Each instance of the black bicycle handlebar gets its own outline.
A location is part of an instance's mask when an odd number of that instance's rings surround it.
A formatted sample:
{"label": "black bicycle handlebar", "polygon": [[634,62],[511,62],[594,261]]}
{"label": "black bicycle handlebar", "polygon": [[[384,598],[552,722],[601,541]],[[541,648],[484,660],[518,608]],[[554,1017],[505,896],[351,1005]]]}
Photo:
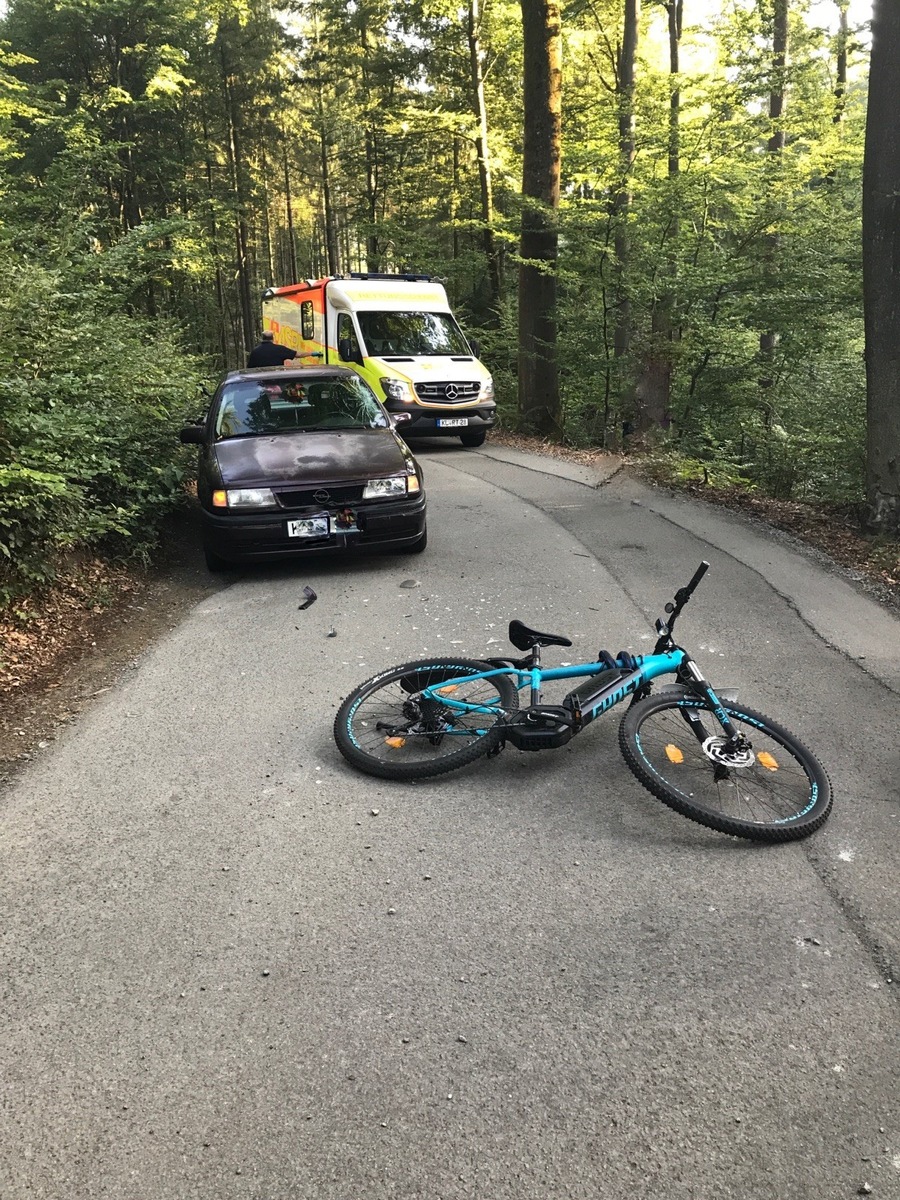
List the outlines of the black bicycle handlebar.
{"label": "black bicycle handlebar", "polygon": [[675,602],[672,606],[667,605],[665,610],[677,614],[687,602],[695,589],[709,568],[709,563],[704,559],[687,585],[677,591],[674,598]]}
{"label": "black bicycle handlebar", "polygon": [[677,590],[674,597],[674,602],[670,602],[665,605],[665,611],[668,615],[666,622],[657,622],[657,631],[659,635],[656,652],[660,652],[663,647],[670,642],[672,629],[678,616],[710,566],[709,561],[703,560],[687,585]]}

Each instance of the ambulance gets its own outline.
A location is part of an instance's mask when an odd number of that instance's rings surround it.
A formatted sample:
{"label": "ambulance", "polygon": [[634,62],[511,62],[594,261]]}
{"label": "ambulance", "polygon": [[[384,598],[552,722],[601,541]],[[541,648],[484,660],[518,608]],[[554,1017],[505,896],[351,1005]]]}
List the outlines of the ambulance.
{"label": "ambulance", "polygon": [[263,295],[263,328],[273,332],[275,341],[297,351],[296,365],[333,364],[351,368],[362,377],[389,411],[404,440],[421,437],[455,436],[467,447],[479,447],[497,418],[492,377],[477,357],[478,344],[469,342],[454,318],[444,287],[429,275],[352,273],[266,289]]}

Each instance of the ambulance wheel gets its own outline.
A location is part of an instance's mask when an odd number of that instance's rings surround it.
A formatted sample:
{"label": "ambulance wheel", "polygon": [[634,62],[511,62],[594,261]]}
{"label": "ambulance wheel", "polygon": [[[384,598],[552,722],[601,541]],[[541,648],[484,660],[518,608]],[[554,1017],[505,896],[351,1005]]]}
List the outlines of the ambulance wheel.
{"label": "ambulance wheel", "polygon": [[486,439],[486,430],[482,429],[470,429],[463,432],[459,435],[462,445],[467,448],[476,448],[482,446]]}

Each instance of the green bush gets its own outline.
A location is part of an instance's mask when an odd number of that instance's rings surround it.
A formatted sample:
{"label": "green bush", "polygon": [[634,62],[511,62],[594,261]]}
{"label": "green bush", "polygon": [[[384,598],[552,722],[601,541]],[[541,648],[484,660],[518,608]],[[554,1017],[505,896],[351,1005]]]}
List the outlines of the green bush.
{"label": "green bush", "polygon": [[176,436],[181,423],[197,413],[202,364],[181,349],[175,329],[116,310],[114,298],[94,285],[69,294],[59,274],[29,270],[26,290],[13,262],[6,271],[0,255],[0,354],[13,365],[0,383],[0,606],[52,579],[60,553],[78,546],[111,556],[145,552],[155,540],[162,517],[184,499],[184,483],[193,463]]}

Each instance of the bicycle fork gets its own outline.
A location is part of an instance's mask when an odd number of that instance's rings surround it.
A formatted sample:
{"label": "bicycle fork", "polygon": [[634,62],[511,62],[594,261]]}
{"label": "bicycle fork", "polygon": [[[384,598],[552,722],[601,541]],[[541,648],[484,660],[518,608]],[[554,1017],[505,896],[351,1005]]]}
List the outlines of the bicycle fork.
{"label": "bicycle fork", "polygon": [[728,777],[730,767],[747,766],[752,762],[752,748],[749,739],[733,725],[721,701],[694,661],[686,655],[678,674],[689,678],[690,689],[705,700],[726,736],[724,741],[709,734],[704,724],[701,712],[696,709],[682,708],[680,712],[707,756],[715,764],[714,776],[718,781]]}

